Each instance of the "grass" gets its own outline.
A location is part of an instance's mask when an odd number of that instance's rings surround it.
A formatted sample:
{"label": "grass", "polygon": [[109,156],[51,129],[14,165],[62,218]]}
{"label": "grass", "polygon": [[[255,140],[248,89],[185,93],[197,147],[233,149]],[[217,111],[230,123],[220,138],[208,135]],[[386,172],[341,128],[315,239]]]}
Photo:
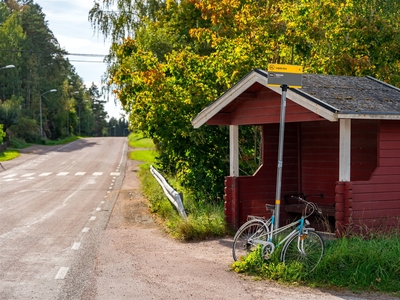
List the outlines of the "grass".
{"label": "grass", "polygon": [[32,144],[25,142],[26,141],[18,138],[12,138],[11,141],[11,147],[9,148],[18,149],[23,149],[28,147],[32,145]]}
{"label": "grass", "polygon": [[155,161],[157,153],[154,149],[154,144],[151,139],[144,137],[140,134],[137,134],[133,133],[128,136],[128,141],[130,146],[136,149],[138,148],[142,150],[135,150],[129,153],[129,158],[133,160],[136,160],[144,162],[149,164],[153,164]]}
{"label": "grass", "polygon": [[321,262],[313,273],[304,272],[302,264],[286,265],[278,260],[279,251],[274,252],[272,258],[268,261],[264,261],[261,256],[261,249],[258,249],[242,260],[232,264],[232,269],[237,272],[244,273],[256,276],[260,278],[271,279],[283,282],[294,283],[294,282],[316,287],[335,288],[340,288],[349,289],[355,292],[365,291],[389,293],[395,296],[400,297],[400,245],[400,231],[398,230],[388,234],[381,234],[370,237],[356,236],[346,237],[326,242],[325,254]]}
{"label": "grass", "polygon": [[80,137],[76,136],[71,136],[63,139],[53,140],[42,140],[43,144],[46,145],[57,145],[66,144],[74,141],[78,139],[80,139]]}
{"label": "grass", "polygon": [[130,146],[136,148],[149,148],[153,149],[154,148],[154,144],[152,140],[149,138],[147,138],[140,134],[134,133],[133,133],[128,136],[128,141]]}
{"label": "grass", "polygon": [[156,152],[152,150],[136,150],[129,153],[129,158],[133,160],[136,160],[141,161],[147,163],[153,163],[155,159],[156,155]]}
{"label": "grass", "polygon": [[19,151],[15,150],[6,150],[1,152],[0,153],[0,161],[6,161],[11,160],[19,156],[20,155]]}
{"label": "grass", "polygon": [[150,165],[155,165],[157,152],[154,149],[154,144],[149,139],[137,134],[131,134],[128,138],[130,146],[136,148],[147,148],[147,150],[134,150],[128,155],[131,159],[143,161],[139,174],[143,191],[150,203],[150,210],[157,216],[168,233],[172,236],[180,240],[201,240],[223,236],[227,234],[227,227],[224,218],[224,210],[223,205],[205,203],[198,201],[173,178],[166,178],[169,184],[177,191],[183,193],[183,202],[186,213],[188,217],[186,220],[181,218],[178,212],[165,195],[161,187],[150,172]]}
{"label": "grass", "polygon": [[[21,149],[26,148],[33,145],[34,144],[28,143],[27,143],[23,140],[16,138],[12,138],[11,143],[11,149],[8,149],[2,152],[0,152],[0,161],[4,161],[11,160],[19,156],[20,154],[18,150],[16,149]],[[79,139],[79,137],[73,136],[71,137],[70,137],[54,141],[50,140],[44,140],[42,141],[44,145],[57,145],[69,143],[78,139]]]}
{"label": "grass", "polygon": [[202,240],[224,236],[228,235],[227,227],[224,218],[223,204],[219,205],[195,201],[193,196],[178,185],[174,180],[170,178],[169,183],[176,191],[183,191],[183,203],[188,219],[182,219],[175,208],[165,195],[160,186],[150,172],[148,164],[143,164],[139,173],[143,191],[150,203],[150,210],[158,216],[167,232],[172,236],[180,240],[190,241],[193,240]]}

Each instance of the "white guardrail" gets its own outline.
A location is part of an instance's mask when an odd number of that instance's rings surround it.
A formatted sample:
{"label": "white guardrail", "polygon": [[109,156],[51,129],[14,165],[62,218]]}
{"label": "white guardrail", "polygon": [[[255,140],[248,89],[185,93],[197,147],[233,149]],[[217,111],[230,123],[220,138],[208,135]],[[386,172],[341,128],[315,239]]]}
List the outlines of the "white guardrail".
{"label": "white guardrail", "polygon": [[167,182],[163,176],[152,166],[150,166],[150,171],[162,188],[164,192],[173,205],[175,206],[179,213],[182,218],[186,219],[187,217],[182,201],[180,194],[173,189]]}

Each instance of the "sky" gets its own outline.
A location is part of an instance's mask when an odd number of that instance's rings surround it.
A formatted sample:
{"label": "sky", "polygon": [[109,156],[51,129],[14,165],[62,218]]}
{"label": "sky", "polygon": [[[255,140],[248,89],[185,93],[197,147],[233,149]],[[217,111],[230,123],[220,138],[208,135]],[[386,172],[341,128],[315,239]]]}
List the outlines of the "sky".
{"label": "sky", "polygon": [[[36,0],[35,2],[41,6],[49,27],[60,44],[61,48],[72,54],[90,54],[107,55],[109,51],[110,41],[104,41],[104,37],[93,30],[88,19],[89,10],[93,7],[93,0]],[[93,83],[101,88],[101,78],[106,70],[106,64],[102,62],[103,57],[77,56],[68,56],[71,63],[75,68],[76,72],[82,79],[88,89]],[[106,111],[108,112],[109,116],[119,119],[122,112],[120,105],[114,103],[114,98],[111,96],[109,101],[105,106]],[[94,62],[86,62],[88,61],[96,61]]]}

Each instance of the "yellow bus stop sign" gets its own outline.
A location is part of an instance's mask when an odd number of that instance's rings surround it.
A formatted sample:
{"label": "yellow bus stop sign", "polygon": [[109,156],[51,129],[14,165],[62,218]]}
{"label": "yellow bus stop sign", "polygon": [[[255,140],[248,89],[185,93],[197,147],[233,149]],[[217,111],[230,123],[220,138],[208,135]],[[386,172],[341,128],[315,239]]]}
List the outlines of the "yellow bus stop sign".
{"label": "yellow bus stop sign", "polygon": [[302,88],[302,76],[303,70],[302,66],[293,65],[279,64],[268,64],[268,86],[280,86],[284,84],[292,88]]}

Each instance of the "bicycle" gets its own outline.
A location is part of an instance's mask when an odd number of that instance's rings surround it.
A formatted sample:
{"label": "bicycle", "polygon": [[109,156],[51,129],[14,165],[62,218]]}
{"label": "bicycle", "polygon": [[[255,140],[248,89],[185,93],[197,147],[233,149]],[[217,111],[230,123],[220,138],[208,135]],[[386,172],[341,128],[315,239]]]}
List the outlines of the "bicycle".
{"label": "bicycle", "polygon": [[[249,216],[248,221],[241,226],[235,234],[232,251],[233,257],[235,261],[255,250],[260,244],[262,247],[262,254],[264,259],[269,259],[274,251],[280,246],[283,245],[280,257],[280,260],[286,264],[294,262],[302,262],[310,272],[314,271],[322,258],[325,249],[324,242],[320,234],[316,232],[314,228],[309,228],[310,222],[306,219],[315,212],[322,214],[314,202],[305,201],[306,195],[304,198],[293,196],[291,197],[306,205],[300,219],[278,229],[274,229],[275,213],[275,206],[266,204],[266,209],[272,211],[272,216],[268,219],[261,217]],[[282,239],[278,241],[278,235],[287,230],[295,227],[291,232]]]}

